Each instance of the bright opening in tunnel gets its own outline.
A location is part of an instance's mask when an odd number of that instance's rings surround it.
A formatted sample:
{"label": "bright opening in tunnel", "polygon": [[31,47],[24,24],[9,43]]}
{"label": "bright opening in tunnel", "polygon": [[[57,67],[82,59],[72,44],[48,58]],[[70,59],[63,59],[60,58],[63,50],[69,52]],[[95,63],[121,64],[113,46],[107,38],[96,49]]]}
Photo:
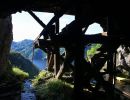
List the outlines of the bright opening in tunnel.
{"label": "bright opening in tunnel", "polygon": [[[13,32],[14,41],[20,41],[25,39],[29,39],[33,40],[39,35],[43,28],[42,27],[42,26],[35,21],[31,15],[28,14],[30,13],[24,12],[20,13],[17,13],[12,15],[13,31]],[[51,19],[54,15],[53,13],[48,13],[38,12],[34,12],[40,19],[41,21],[42,19],[43,23],[47,24]],[[67,15],[63,15],[60,19],[60,30],[72,21],[74,20],[74,16]]]}
{"label": "bright opening in tunnel", "polygon": [[[25,57],[29,59],[31,59],[32,55],[33,55],[32,50],[33,47],[32,46],[33,42],[43,29],[37,21],[27,12],[22,11],[21,13],[16,12],[18,13],[12,15],[13,31],[13,41],[16,41],[12,43],[12,50],[20,53]],[[46,54],[45,52],[41,52],[41,50],[39,49],[37,49],[33,52],[35,52],[34,57],[35,60],[32,62],[37,66],[38,66],[40,70],[43,68],[45,68],[47,66],[46,62],[47,60],[45,59],[47,55]],[[60,33],[62,29],[67,25],[72,22],[75,18],[74,16],[68,15],[64,15],[60,18],[59,23],[60,23],[59,28]],[[54,14],[52,13],[34,12],[45,25],[53,18]],[[99,24],[97,23],[92,23],[88,28],[88,29],[85,34],[92,34],[101,33],[103,31]]]}
{"label": "bright opening in tunnel", "polygon": [[[13,41],[12,46],[11,48],[13,52],[14,51],[21,53],[22,55],[28,59],[32,59],[32,56],[34,59],[33,62],[40,70],[45,68],[47,64],[45,63],[47,62],[46,57],[47,56],[46,53],[39,49],[35,49],[34,52],[34,57],[33,56],[33,48],[32,43],[33,45],[33,39],[34,41],[39,34],[40,34],[43,29],[37,21],[27,12],[22,11],[21,13],[16,12],[18,13],[12,15],[13,31],[13,39],[14,43]],[[54,15],[53,13],[34,12],[39,18],[43,23],[47,25],[50,20],[51,20]],[[60,32],[62,28],[66,26],[66,24],[69,24],[73,19],[74,21],[74,16],[67,15],[63,15],[60,19]]]}

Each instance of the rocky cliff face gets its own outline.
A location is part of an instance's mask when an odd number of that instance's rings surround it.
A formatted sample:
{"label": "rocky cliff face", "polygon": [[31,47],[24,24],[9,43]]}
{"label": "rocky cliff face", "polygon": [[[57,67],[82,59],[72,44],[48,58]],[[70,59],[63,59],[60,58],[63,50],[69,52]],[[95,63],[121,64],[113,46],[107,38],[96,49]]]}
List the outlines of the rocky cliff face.
{"label": "rocky cliff face", "polygon": [[117,50],[117,62],[116,60],[117,64],[116,62],[117,66],[117,70],[118,68],[125,76],[125,74],[130,76],[130,47],[126,45],[121,45]]}
{"label": "rocky cliff face", "polygon": [[0,18],[0,76],[4,74],[2,73],[5,73],[6,70],[8,66],[9,61],[8,63],[8,56],[10,51],[11,43],[13,39],[12,31],[12,27],[11,16],[9,16],[5,18]]}

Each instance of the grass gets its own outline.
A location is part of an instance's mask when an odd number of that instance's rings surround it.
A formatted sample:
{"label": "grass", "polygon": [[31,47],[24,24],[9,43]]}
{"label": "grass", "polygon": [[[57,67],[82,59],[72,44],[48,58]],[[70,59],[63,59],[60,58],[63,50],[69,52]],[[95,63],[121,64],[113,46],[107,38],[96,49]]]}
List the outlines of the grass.
{"label": "grass", "polygon": [[29,74],[26,72],[25,72],[17,67],[15,66],[13,66],[12,69],[12,73],[21,80],[23,80],[29,77]]}
{"label": "grass", "polygon": [[52,78],[53,77],[49,78],[46,77],[54,76],[53,75],[53,74],[47,71],[43,70],[36,76],[35,75],[35,79],[32,80],[33,86],[35,87],[36,93],[38,100],[72,100],[72,94],[73,86],[70,84],[64,81]]}
{"label": "grass", "polygon": [[38,75],[36,76],[35,77],[32,81],[33,86],[38,85],[43,78],[50,76],[52,76],[52,73],[49,72],[45,70],[41,70],[43,71],[40,71]]}
{"label": "grass", "polygon": [[63,81],[55,79],[50,79],[52,80],[48,80],[45,84],[41,84],[37,86],[36,87],[36,95],[40,98],[38,99],[53,100],[72,100],[72,89],[71,85]]}

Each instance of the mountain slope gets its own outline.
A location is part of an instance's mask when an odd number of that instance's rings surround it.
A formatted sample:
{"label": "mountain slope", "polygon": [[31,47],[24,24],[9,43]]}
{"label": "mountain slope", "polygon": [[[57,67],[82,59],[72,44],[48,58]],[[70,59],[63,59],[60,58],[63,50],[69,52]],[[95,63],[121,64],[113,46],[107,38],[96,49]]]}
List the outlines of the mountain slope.
{"label": "mountain slope", "polygon": [[37,75],[39,71],[37,67],[33,64],[32,63],[32,62],[24,57],[19,53],[12,53],[14,52],[10,53],[9,59],[11,64],[12,65],[16,66],[25,71],[26,72],[28,72],[30,76],[30,78],[32,78],[36,75]]}
{"label": "mountain slope", "polygon": [[[12,42],[11,49],[12,52],[17,52],[21,54],[26,58],[28,59],[32,59],[33,51],[33,40],[26,39],[24,40],[23,40],[19,42]],[[39,49],[35,49],[34,52],[34,59],[43,60],[44,59],[46,55],[43,51]]]}

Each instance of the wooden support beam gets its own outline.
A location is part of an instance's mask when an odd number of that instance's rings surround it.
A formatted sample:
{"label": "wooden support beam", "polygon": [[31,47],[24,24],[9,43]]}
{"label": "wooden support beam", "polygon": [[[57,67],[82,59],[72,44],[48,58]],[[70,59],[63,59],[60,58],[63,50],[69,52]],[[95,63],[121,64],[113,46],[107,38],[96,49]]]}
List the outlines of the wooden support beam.
{"label": "wooden support beam", "polygon": [[[56,45],[58,47],[64,47],[67,48],[65,47],[69,45],[71,44],[69,43],[74,41],[70,41],[68,44],[68,45],[66,45],[66,41],[69,39],[61,39],[61,37],[57,35],[58,36],[56,36],[54,41],[52,40],[38,39],[39,47],[49,48],[50,47],[54,47]],[[110,40],[107,36],[103,36],[100,34],[96,34],[98,35],[84,35],[82,39],[82,43],[85,45],[87,45],[89,43],[96,43],[107,44],[108,42],[108,40]],[[35,42],[35,47],[37,47],[37,42]]]}
{"label": "wooden support beam", "polygon": [[55,14],[55,15],[49,22],[46,26],[38,36],[35,40],[34,42],[38,40],[42,35],[49,34],[50,36],[54,33],[48,33],[48,32],[50,28],[55,21],[56,23],[58,19],[59,20],[60,17],[64,14],[65,10],[64,10],[60,12]]}
{"label": "wooden support beam", "polygon": [[48,71],[52,71],[51,72],[55,69],[53,69],[54,61],[54,54],[53,56],[52,52],[47,52],[47,59],[48,67]]}
{"label": "wooden support beam", "polygon": [[83,63],[84,55],[84,44],[83,39],[82,41],[84,35],[82,33],[82,28],[81,24],[82,26],[81,18],[81,14],[80,16],[81,12],[79,11],[76,12],[75,21],[76,19],[75,32],[74,30],[75,36],[72,38],[76,38],[73,40],[75,40],[74,45],[76,45],[72,47],[72,49],[74,53],[74,61],[75,59],[74,68],[74,99],[77,100],[77,98],[82,98],[83,94],[83,80],[84,70],[83,72],[84,67],[82,63]]}
{"label": "wooden support beam", "polygon": [[60,68],[60,64],[59,53],[59,49],[57,49],[54,54],[54,72],[55,78]]}
{"label": "wooden support beam", "polygon": [[[117,55],[116,57],[117,52],[114,53],[113,64],[113,68],[114,72],[117,72],[116,71],[116,63]],[[114,78],[113,82],[114,80],[113,84],[115,85],[116,77],[116,73],[115,73],[114,74]]]}
{"label": "wooden support beam", "polygon": [[75,59],[74,74],[74,87],[75,97],[82,97],[83,93],[83,81],[84,69],[83,71],[84,67],[82,64],[82,61],[84,60],[81,60],[85,58],[83,58],[84,54],[84,48],[83,47],[80,43],[76,45],[78,46],[75,48]]}
{"label": "wooden support beam", "polygon": [[46,26],[46,25],[34,14],[31,10],[27,12],[40,24],[44,29]]}
{"label": "wooden support beam", "polygon": [[[60,68],[60,53],[59,46],[56,46],[58,45],[54,43],[54,74],[56,78],[58,72]],[[59,19],[57,19],[55,23],[55,30],[54,31],[55,35],[58,34],[59,34]],[[52,36],[52,40],[56,37],[54,35],[54,38]]]}
{"label": "wooden support beam", "polygon": [[113,73],[114,75],[113,71],[114,72],[113,57],[113,53],[110,51],[108,51],[108,55],[107,68],[108,71],[110,76],[109,77],[109,81],[112,85],[114,82],[113,81],[114,77]]}
{"label": "wooden support beam", "polygon": [[93,43],[97,43],[106,44],[110,39],[110,38],[106,36],[102,36],[101,34],[96,34],[94,35],[84,35],[84,36],[83,40],[84,44]]}
{"label": "wooden support beam", "polygon": [[[114,83],[114,61],[113,63],[114,59],[114,51],[117,51],[115,50],[116,48],[115,47],[117,46],[116,42],[110,41],[109,39],[108,44],[108,48],[107,53],[108,55],[107,68],[109,75],[109,80],[108,80],[110,84],[111,82],[112,86]],[[112,30],[111,23],[112,25],[111,20],[111,18],[108,17],[108,37],[112,36],[113,31]],[[112,88],[108,88],[108,90],[106,91],[109,95],[109,99],[114,99],[114,87],[110,87]]]}
{"label": "wooden support beam", "polygon": [[56,33],[58,36],[59,32],[60,24],[59,19],[58,19],[55,24],[56,24]]}
{"label": "wooden support beam", "polygon": [[54,54],[54,73],[55,77],[57,73],[57,56],[58,55]]}

